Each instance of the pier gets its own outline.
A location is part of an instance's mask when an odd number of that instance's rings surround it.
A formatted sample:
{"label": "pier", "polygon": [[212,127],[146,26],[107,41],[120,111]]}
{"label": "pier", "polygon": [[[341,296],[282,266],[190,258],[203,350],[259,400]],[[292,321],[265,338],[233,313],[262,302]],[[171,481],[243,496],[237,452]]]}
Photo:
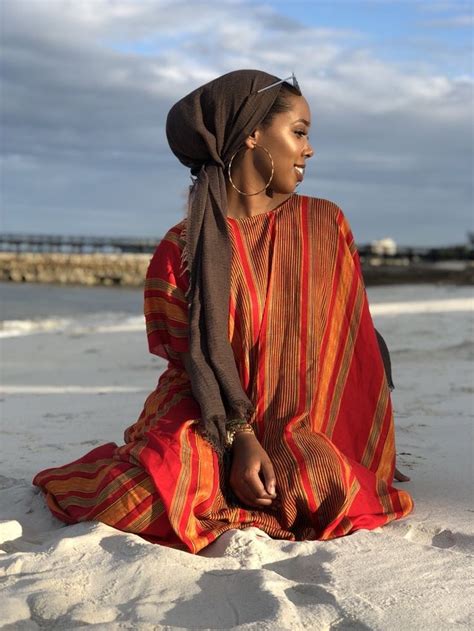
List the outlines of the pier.
{"label": "pier", "polygon": [[[38,234],[34,235],[17,233],[0,233],[0,252],[36,252],[49,253],[58,252],[83,254],[90,253],[135,253],[140,254],[153,253],[162,237],[143,237],[139,238],[121,237],[73,236]],[[362,244],[358,245],[359,254],[362,261],[378,256],[384,261],[395,261],[405,260],[409,263],[422,261],[431,262],[454,260],[461,260],[468,261],[474,259],[474,252],[472,244],[433,247],[411,246],[396,246],[396,252],[375,252],[373,244]]]}
{"label": "pier", "polygon": [[[142,286],[151,256],[161,239],[157,237],[135,238],[45,235],[9,234],[3,233],[0,237],[0,281],[98,285]],[[471,244],[429,248],[425,247],[400,247],[388,238],[379,242],[357,246],[365,282],[369,285],[403,283],[441,282],[461,284],[474,284],[474,252]]]}
{"label": "pier", "polygon": [[75,236],[51,235],[37,235],[6,233],[0,233],[0,252],[35,252],[50,253],[57,252],[85,254],[90,253],[152,253],[162,237],[145,238],[113,237]]}

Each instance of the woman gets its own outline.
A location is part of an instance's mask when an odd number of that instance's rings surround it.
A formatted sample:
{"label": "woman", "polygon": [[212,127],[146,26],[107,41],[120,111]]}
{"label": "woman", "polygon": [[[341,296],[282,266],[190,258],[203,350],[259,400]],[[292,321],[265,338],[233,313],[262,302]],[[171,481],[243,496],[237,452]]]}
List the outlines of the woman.
{"label": "woman", "polygon": [[285,81],[257,70],[242,70],[226,74],[188,94],[172,107],[167,119],[167,136],[171,149],[193,175],[187,218],[169,230],[150,261],[145,287],[145,313],[150,351],[168,360],[168,367],[151,393],[137,422],[125,431],[125,445],[105,444],[70,465],[40,472],[33,481],[44,490],[51,512],[67,523],[95,519],[162,544],[198,552],[228,529],[256,526],[276,538],[292,540],[336,538],[362,528],[372,529],[409,514],[413,505],[409,494],[392,486],[395,463],[394,431],[389,381],[369,310],[354,240],[342,211],[331,201],[295,195],[294,190],[303,179],[307,161],[314,155],[308,136],[312,115],[294,77]]}

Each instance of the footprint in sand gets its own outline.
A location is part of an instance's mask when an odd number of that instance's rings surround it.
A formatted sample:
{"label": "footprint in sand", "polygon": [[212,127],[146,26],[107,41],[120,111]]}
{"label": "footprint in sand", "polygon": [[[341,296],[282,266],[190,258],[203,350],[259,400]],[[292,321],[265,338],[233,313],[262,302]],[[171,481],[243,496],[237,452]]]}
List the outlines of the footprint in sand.
{"label": "footprint in sand", "polygon": [[474,554],[474,536],[467,534],[453,531],[449,529],[440,527],[429,527],[423,524],[410,524],[407,529],[404,525],[402,536],[409,541],[425,545],[430,545],[436,548],[445,549],[450,549],[467,554]]}

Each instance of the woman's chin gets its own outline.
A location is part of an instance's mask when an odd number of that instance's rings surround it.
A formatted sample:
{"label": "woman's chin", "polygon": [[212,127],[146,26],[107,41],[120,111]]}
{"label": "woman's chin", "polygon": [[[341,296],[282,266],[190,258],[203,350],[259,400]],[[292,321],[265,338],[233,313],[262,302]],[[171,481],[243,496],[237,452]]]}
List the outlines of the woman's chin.
{"label": "woman's chin", "polygon": [[289,195],[295,192],[296,188],[301,183],[297,181],[282,186],[274,185],[270,188],[266,190],[272,192],[271,197],[275,195]]}

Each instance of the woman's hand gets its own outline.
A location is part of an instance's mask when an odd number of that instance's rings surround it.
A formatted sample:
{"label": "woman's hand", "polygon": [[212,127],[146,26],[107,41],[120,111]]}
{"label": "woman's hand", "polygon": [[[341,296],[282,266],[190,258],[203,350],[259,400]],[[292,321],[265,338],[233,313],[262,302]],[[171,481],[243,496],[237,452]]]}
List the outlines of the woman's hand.
{"label": "woman's hand", "polygon": [[269,506],[276,497],[275,489],[276,481],[272,464],[266,452],[253,434],[241,432],[235,435],[232,448],[233,452],[230,480],[232,490],[239,500],[246,505],[257,507],[264,506]]}

